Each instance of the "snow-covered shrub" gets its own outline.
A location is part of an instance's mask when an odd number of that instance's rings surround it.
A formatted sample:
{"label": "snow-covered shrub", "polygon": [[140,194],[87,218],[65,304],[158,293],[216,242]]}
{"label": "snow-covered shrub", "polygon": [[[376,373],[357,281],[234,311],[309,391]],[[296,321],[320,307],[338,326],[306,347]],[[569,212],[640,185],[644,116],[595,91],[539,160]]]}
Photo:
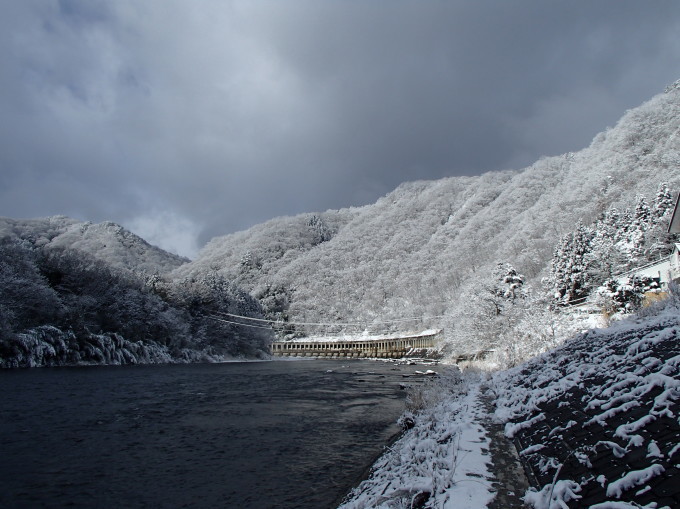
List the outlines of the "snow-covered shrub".
{"label": "snow-covered shrub", "polygon": [[439,403],[452,396],[460,391],[460,384],[463,383],[460,372],[457,368],[444,366],[442,372],[436,376],[426,379],[421,383],[412,385],[407,388],[406,407],[405,418],[410,418],[427,410],[433,408]]}
{"label": "snow-covered shrub", "polygon": [[552,484],[544,486],[540,491],[533,489],[529,490],[524,497],[525,502],[535,509],[569,509],[568,501],[581,499],[578,493],[581,489],[579,484],[570,480],[558,480]]}
{"label": "snow-covered shrub", "polygon": [[659,292],[659,286],[658,281],[646,276],[641,277],[635,276],[626,279],[623,283],[613,279],[608,281],[597,290],[597,297],[596,302],[601,308],[603,314],[607,319],[618,313],[629,314],[638,310],[642,306],[646,293]]}

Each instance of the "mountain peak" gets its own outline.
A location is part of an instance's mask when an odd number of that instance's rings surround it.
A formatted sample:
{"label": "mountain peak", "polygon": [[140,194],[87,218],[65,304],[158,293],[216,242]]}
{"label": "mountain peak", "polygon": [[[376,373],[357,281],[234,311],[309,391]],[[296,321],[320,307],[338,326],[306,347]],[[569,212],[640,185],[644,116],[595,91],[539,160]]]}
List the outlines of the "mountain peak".
{"label": "mountain peak", "polygon": [[101,223],[83,222],[64,216],[50,216],[52,217],[25,220],[5,218],[0,218],[0,236],[7,236],[22,239],[34,245],[48,249],[65,249],[79,251],[118,268],[153,273],[164,273],[174,269],[187,262],[188,259],[169,253],[148,243],[143,239],[116,223],[107,221]]}

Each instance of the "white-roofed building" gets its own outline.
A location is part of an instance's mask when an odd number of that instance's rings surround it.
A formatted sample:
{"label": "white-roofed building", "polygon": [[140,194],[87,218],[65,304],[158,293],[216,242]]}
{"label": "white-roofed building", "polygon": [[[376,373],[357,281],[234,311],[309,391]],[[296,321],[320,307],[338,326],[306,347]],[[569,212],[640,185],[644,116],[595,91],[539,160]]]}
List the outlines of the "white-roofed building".
{"label": "white-roofed building", "polygon": [[680,278],[680,244],[674,244],[674,248],[671,256],[630,270],[615,277],[621,284],[625,283],[627,279],[634,276],[643,277],[649,277],[657,281],[661,287],[666,287],[670,281],[677,280]]}

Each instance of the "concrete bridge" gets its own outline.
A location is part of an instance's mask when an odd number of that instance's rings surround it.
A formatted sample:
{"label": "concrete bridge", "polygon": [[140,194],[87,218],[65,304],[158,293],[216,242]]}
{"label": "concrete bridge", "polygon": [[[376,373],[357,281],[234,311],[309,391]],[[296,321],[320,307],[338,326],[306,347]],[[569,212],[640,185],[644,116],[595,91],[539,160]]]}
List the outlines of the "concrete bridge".
{"label": "concrete bridge", "polygon": [[403,336],[376,336],[338,339],[322,338],[273,342],[271,346],[272,355],[278,357],[309,357],[332,358],[399,358],[416,354],[422,354],[422,350],[434,347],[440,335],[441,330],[431,330],[418,334]]}

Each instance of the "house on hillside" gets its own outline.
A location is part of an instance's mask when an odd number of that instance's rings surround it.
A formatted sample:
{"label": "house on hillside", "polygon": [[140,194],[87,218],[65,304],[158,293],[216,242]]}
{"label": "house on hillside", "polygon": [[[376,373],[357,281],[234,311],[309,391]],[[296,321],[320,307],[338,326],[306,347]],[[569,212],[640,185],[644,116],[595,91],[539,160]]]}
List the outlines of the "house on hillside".
{"label": "house on hillside", "polygon": [[[634,276],[645,277],[649,277],[657,281],[662,288],[668,287],[669,282],[674,281],[680,284],[680,243],[675,243],[671,255],[667,258],[662,259],[636,268],[619,275],[616,279],[622,283],[627,279]],[[680,200],[680,193],[679,193],[669,225],[668,229],[668,233],[673,233],[680,234],[680,212],[679,208]]]}
{"label": "house on hillside", "polygon": [[[676,243],[675,242],[672,254],[671,255],[669,261],[670,268],[668,281],[680,282],[680,244]],[[673,234],[680,234],[680,194],[679,192],[668,229],[668,233]]]}
{"label": "house on hillside", "polygon": [[677,280],[680,276],[680,244],[675,244],[673,252],[671,256],[630,270],[620,274],[616,278],[620,284],[624,284],[628,279],[635,276],[640,277],[648,277],[658,282],[661,288],[665,288],[671,280]]}
{"label": "house on hillside", "polygon": [[670,269],[669,270],[669,281],[674,281],[679,284],[680,280],[680,244],[674,243],[674,248],[669,260]]}
{"label": "house on hillside", "polygon": [[680,214],[679,210],[680,196],[679,192],[674,209],[668,229],[668,233],[680,233]]}

